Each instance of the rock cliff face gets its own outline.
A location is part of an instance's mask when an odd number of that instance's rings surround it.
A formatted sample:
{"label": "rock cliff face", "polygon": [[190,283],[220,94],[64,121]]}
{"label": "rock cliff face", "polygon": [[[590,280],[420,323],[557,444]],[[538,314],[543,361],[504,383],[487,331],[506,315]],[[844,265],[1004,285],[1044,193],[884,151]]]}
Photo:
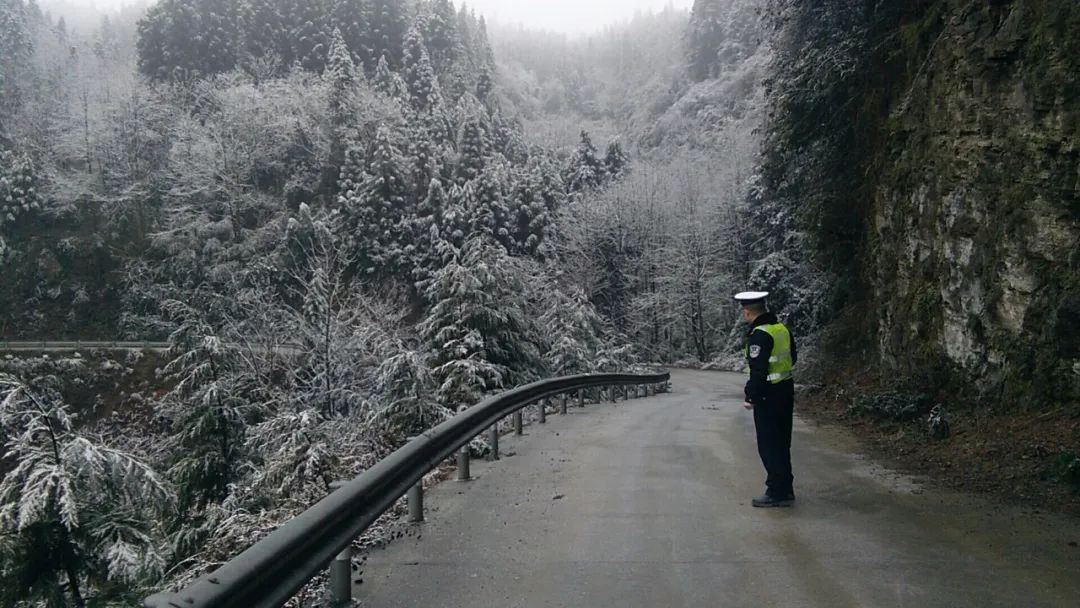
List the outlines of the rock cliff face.
{"label": "rock cliff face", "polygon": [[[979,399],[993,402],[1075,403],[1080,396],[1080,4],[1073,0],[948,0],[932,2],[824,2],[836,10],[861,10],[862,26],[845,49],[848,73],[832,72],[850,96],[838,113],[849,121],[844,135],[819,132],[810,140],[824,146],[849,143],[863,154],[849,163],[837,163],[836,152],[819,152],[809,161],[846,172],[819,200],[800,198],[812,211],[802,213],[795,226],[816,235],[813,262],[856,285],[838,303],[862,310],[877,335],[876,351],[886,369],[973,389]],[[847,234],[853,256],[838,259],[837,244],[821,236],[831,223],[828,218],[846,211],[856,219]],[[784,141],[785,104],[780,102],[771,129],[773,147]],[[775,199],[791,204],[790,183],[796,180],[773,181]],[[815,27],[838,26],[823,12]],[[780,165],[789,176],[795,164],[789,159]]]}

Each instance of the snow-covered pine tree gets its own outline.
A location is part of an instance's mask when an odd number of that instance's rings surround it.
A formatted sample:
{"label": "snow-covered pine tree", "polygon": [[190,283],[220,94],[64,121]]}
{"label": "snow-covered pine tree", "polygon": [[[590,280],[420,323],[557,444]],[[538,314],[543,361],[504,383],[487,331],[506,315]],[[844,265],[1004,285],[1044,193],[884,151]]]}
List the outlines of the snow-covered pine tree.
{"label": "snow-covered pine tree", "polygon": [[421,294],[425,291],[436,271],[444,266],[447,261],[446,254],[450,244],[445,240],[444,233],[448,226],[446,216],[449,204],[449,195],[441,179],[435,178],[430,181],[427,196],[421,201],[413,218],[411,231],[413,277],[415,286]]}
{"label": "snow-covered pine tree", "polygon": [[579,193],[594,189],[602,185],[608,177],[603,159],[600,158],[588,132],[582,131],[580,145],[571,159],[566,172],[565,180],[567,188],[570,193]]}
{"label": "snow-covered pine tree", "polygon": [[564,203],[565,195],[565,188],[556,165],[545,157],[538,157],[530,160],[526,168],[518,171],[511,200],[514,207],[511,211],[512,223],[513,252],[531,256],[538,256],[548,237],[557,212]]}
{"label": "snow-covered pine tree", "polygon": [[424,33],[432,63],[437,73],[446,73],[457,58],[463,51],[458,34],[456,11],[451,0],[427,0],[423,8],[425,27]]}
{"label": "snow-covered pine tree", "polygon": [[368,275],[393,276],[404,262],[410,210],[408,206],[409,195],[406,164],[393,140],[392,132],[384,126],[377,131],[370,160],[358,176],[362,154],[357,148],[350,150],[342,175],[338,205],[344,218],[350,250],[360,271]]}
{"label": "snow-covered pine tree", "polygon": [[368,33],[371,27],[370,21],[371,17],[369,0],[331,0],[331,22],[333,26],[341,31],[343,39],[352,56],[353,61],[359,63],[359,67],[374,68],[377,59],[372,55],[372,50],[368,45]]}
{"label": "snow-covered pine tree", "polygon": [[348,132],[355,109],[356,88],[362,73],[357,70],[340,28],[335,29],[333,35],[324,76],[330,81],[329,100],[329,115],[331,130],[331,164],[340,169],[344,164]]}
{"label": "snow-covered pine tree", "polygon": [[401,75],[391,69],[389,60],[386,55],[382,55],[378,60],[373,77],[373,83],[376,89],[389,98],[400,103],[403,107],[407,107],[409,96],[409,92],[408,87]]}
{"label": "snow-covered pine tree", "polygon": [[506,202],[508,197],[510,166],[498,153],[493,157],[478,178],[473,181],[473,192],[475,196],[471,198],[472,207],[466,209],[470,216],[470,234],[485,234],[493,238],[509,250],[513,245],[511,230],[510,212]]}
{"label": "snow-covered pine tree", "polygon": [[443,103],[441,89],[429,56],[423,35],[423,23],[417,21],[410,29],[406,37],[403,58],[404,76],[409,92],[410,108],[420,116],[429,116],[441,110]]}
{"label": "snow-covered pine tree", "polygon": [[452,409],[476,403],[485,392],[506,388],[537,377],[544,367],[537,348],[538,332],[526,308],[523,272],[519,264],[508,256],[504,248],[486,236],[480,235],[468,240],[445,267],[437,272],[425,295],[432,307],[420,326],[421,337],[431,347],[431,358],[439,402]]}
{"label": "snow-covered pine tree", "polygon": [[109,447],[78,431],[70,411],[58,391],[56,378],[42,378],[28,384],[8,375],[0,375],[0,438],[4,438],[3,476],[0,480],[0,603],[7,606],[86,606],[87,594],[95,594],[98,601],[109,601],[110,581],[132,586],[159,580],[165,567],[160,521],[173,494],[157,473],[133,455]]}
{"label": "snow-covered pine tree", "polygon": [[479,73],[479,64],[475,51],[474,41],[478,27],[476,16],[466,5],[462,4],[456,15],[456,33],[455,56],[449,66],[439,74],[443,78],[444,92],[449,100],[457,102],[467,95],[474,96],[477,77]]}
{"label": "snow-covered pine tree", "polygon": [[247,457],[244,448],[246,428],[261,418],[267,404],[253,401],[248,382],[235,368],[237,345],[223,338],[205,321],[202,313],[187,304],[172,299],[161,306],[178,326],[170,337],[170,361],[164,368],[165,375],[176,383],[163,400],[164,413],[169,423],[171,452],[176,455],[169,472],[177,485],[181,510],[200,510],[210,503],[220,501],[228,495],[229,485],[239,477],[242,464]]}
{"label": "snow-covered pine tree", "polygon": [[486,128],[486,120],[478,114],[480,110],[473,110],[464,119],[458,139],[459,158],[456,170],[456,176],[458,184],[463,185],[480,177],[486,167],[490,148],[489,135]]}
{"label": "snow-covered pine tree", "polygon": [[[453,248],[460,249],[471,235],[471,215],[469,210],[476,206],[474,201],[476,196],[474,182],[468,182],[463,185],[452,184],[447,191],[447,199],[440,228],[441,237],[451,244]],[[443,260],[449,260],[446,256]]]}
{"label": "snow-covered pine tree", "polygon": [[407,161],[409,168],[410,189],[413,195],[413,205],[419,205],[427,194],[427,190],[433,179],[437,178],[441,170],[441,165],[437,146],[426,127],[421,121],[415,120],[408,128],[408,136]]}
{"label": "snow-covered pine tree", "polygon": [[598,314],[584,291],[572,285],[567,292],[556,288],[550,290],[550,301],[540,322],[549,343],[544,359],[554,375],[559,376],[590,373],[599,353],[604,350],[603,336],[610,331],[602,317]]}
{"label": "snow-covered pine tree", "polygon": [[609,179],[614,180],[621,178],[628,169],[629,159],[624,152],[621,145],[618,141],[614,141],[609,144],[606,152],[604,162],[604,168]]}

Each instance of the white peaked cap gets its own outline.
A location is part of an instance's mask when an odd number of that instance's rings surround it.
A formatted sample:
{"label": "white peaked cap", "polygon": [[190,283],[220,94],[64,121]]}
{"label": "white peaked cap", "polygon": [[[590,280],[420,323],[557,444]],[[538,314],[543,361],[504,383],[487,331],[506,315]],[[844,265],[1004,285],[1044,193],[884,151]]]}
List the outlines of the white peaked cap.
{"label": "white peaked cap", "polygon": [[763,301],[770,295],[769,292],[761,292],[752,291],[748,292],[743,292],[734,296],[734,299],[744,304],[749,304]]}

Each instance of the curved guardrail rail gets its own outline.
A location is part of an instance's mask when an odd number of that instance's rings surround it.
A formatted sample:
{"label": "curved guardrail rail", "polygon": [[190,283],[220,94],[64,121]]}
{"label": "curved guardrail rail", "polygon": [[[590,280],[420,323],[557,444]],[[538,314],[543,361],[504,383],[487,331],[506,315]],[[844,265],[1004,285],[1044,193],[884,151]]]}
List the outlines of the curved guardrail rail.
{"label": "curved guardrail rail", "polygon": [[[139,350],[163,352],[168,351],[171,346],[170,342],[150,341],[51,341],[47,340],[35,341],[18,341],[0,340],[0,351],[16,352],[97,350]],[[305,351],[303,345],[292,343],[282,343],[269,346],[260,344],[244,345],[248,346],[273,348],[277,352],[289,355],[301,354]]]}
{"label": "curved guardrail rail", "polygon": [[6,350],[12,351],[100,349],[149,350],[167,350],[171,344],[167,342],[141,341],[51,341],[47,340],[29,341],[0,340],[0,351]]}
{"label": "curved guardrail rail", "polygon": [[565,377],[533,383],[487,399],[418,437],[214,571],[176,593],[159,593],[144,599],[144,608],[279,608],[329,564],[402,496],[443,461],[501,420],[540,400],[585,389],[603,387],[668,384],[670,373],[649,375],[607,374]]}

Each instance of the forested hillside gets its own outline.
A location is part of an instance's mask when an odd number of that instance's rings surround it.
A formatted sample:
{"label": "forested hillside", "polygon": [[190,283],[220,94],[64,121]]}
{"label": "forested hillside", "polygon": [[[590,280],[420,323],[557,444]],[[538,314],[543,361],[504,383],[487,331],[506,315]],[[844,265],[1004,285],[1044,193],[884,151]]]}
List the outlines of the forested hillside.
{"label": "forested hillside", "polygon": [[764,118],[763,81],[771,53],[761,34],[758,1],[699,1],[691,13],[671,9],[638,17],[586,38],[570,39],[560,35],[518,28],[492,30],[505,102],[519,111],[529,139],[557,149],[572,150],[579,140],[579,124],[620,144],[606,155],[628,155],[632,160],[628,175],[570,212],[565,241],[584,270],[579,282],[600,311],[654,360],[700,364],[731,357],[742,340],[736,329],[737,311],[729,296],[745,286],[748,275],[780,271],[774,258],[760,264],[746,255],[754,232],[742,223],[749,194],[753,191],[755,162]]}
{"label": "forested hillside", "polygon": [[528,140],[498,91],[497,69],[483,19],[446,1],[161,0],[137,20],[105,19],[93,32],[71,31],[30,2],[1,1],[0,260],[0,338],[166,338],[172,346],[162,361],[85,352],[71,358],[5,359],[0,377],[0,433],[6,442],[0,496],[0,600],[61,605],[135,601],[147,586],[188,580],[325,495],[334,480],[351,478],[414,435],[488,394],[542,377],[632,367],[638,351],[593,304],[567,266],[578,262],[556,219],[623,178],[628,160],[616,146],[605,156],[587,143],[563,158]]}

